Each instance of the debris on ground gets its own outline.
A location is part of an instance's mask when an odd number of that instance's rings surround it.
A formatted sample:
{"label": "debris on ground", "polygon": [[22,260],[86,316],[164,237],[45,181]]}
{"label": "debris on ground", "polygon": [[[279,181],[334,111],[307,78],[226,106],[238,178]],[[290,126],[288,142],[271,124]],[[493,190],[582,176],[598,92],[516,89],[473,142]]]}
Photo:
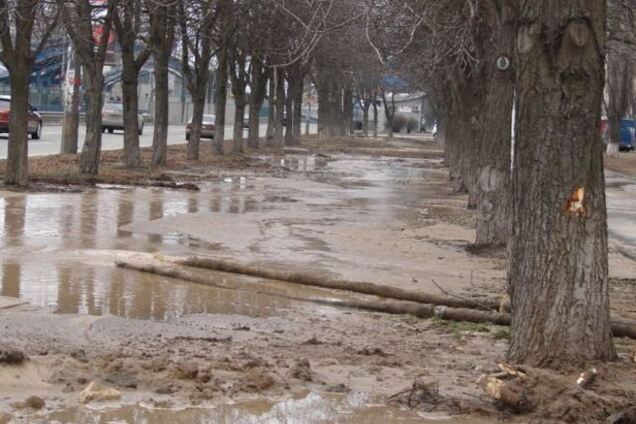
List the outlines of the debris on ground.
{"label": "debris on ground", "polygon": [[80,403],[85,404],[93,402],[102,402],[106,401],[119,400],[121,397],[121,392],[116,389],[97,383],[93,381],[80,393],[79,397]]}

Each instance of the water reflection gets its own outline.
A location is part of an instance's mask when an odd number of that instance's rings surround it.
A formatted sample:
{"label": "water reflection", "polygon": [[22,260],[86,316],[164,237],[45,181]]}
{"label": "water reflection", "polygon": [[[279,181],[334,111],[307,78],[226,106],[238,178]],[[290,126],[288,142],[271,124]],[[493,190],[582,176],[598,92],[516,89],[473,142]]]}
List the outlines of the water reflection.
{"label": "water reflection", "polygon": [[[347,424],[359,423],[374,424],[384,424],[388,422],[397,422],[408,424],[435,422],[440,420],[427,420],[414,411],[404,410],[390,407],[374,405],[367,395],[353,393],[343,398],[322,396],[313,393],[303,397],[276,402],[265,400],[254,401],[230,405],[223,405],[213,408],[188,408],[180,410],[156,409],[139,405],[107,410],[96,410],[80,407],[47,415],[46,420],[62,423],[94,422],[107,423],[113,422],[166,424],[191,423],[221,423],[244,424],[271,423],[275,424],[290,423],[314,424],[332,422]],[[481,420],[447,417],[444,422],[450,424],[486,423]]]}

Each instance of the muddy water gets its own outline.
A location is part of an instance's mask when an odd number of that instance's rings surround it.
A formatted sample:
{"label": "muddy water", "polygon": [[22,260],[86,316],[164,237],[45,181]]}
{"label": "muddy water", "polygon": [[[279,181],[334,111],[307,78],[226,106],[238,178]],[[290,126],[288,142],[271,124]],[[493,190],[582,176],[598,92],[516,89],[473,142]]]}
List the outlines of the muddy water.
{"label": "muddy water", "polygon": [[[275,296],[265,297],[243,292],[217,290],[115,268],[112,263],[132,252],[159,253],[177,255],[221,256],[229,259],[284,264],[288,262],[319,271],[334,272],[344,257],[334,250],[324,235],[341,228],[349,228],[363,221],[380,223],[404,214],[404,208],[414,197],[404,196],[407,184],[420,184],[426,171],[409,163],[386,163],[384,159],[369,160],[341,157],[336,160],[304,155],[292,155],[275,161],[292,172],[288,178],[259,178],[248,175],[231,175],[203,185],[203,191],[195,193],[158,189],[136,189],[117,187],[106,187],[81,193],[27,194],[4,193],[0,200],[0,295],[24,299],[55,313],[110,314],[133,318],[165,320],[192,313],[232,313],[260,316],[294,306],[293,302]],[[287,287],[287,294],[296,297],[335,297],[333,292]]]}
{"label": "muddy water", "polygon": [[55,413],[46,417],[46,422],[73,423],[125,423],[133,422],[158,424],[215,423],[249,424],[264,423],[298,423],[307,424],[330,423],[355,424],[359,423],[372,424],[399,423],[410,424],[436,422],[440,421],[450,424],[478,424],[482,422],[474,419],[453,418],[440,414],[424,414],[370,403],[370,399],[365,394],[353,393],[343,398],[323,397],[312,393],[306,396],[278,402],[264,400],[228,405],[219,406],[213,409],[201,408],[187,408],[179,410],[148,408],[141,405],[108,410],[93,410],[86,408],[79,408]]}

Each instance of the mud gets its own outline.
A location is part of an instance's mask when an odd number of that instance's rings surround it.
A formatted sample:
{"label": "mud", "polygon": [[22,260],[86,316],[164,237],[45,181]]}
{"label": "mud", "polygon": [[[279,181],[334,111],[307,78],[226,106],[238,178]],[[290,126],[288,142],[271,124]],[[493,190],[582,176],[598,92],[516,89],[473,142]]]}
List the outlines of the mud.
{"label": "mud", "polygon": [[[219,275],[227,288],[212,288],[114,267],[115,260],[147,258],[155,254],[207,256],[241,262],[297,269],[426,292],[438,292],[433,280],[452,293],[479,295],[502,295],[505,283],[505,255],[498,251],[472,252],[466,249],[474,239],[474,213],[465,209],[467,197],[450,192],[439,149],[429,140],[342,140],[319,143],[309,139],[301,149],[259,156],[218,170],[202,165],[180,171],[180,178],[197,181],[200,192],[107,185],[75,192],[37,193],[0,193],[0,267],[0,342],[31,357],[24,365],[0,366],[0,424],[13,416],[15,422],[286,422],[417,422],[458,415],[457,423],[489,422],[503,416],[483,394],[475,382],[506,356],[507,328],[447,322],[351,311],[289,298],[351,299],[355,295],[235,275]],[[636,262],[621,253],[636,230],[613,217],[624,207],[619,186],[608,190],[611,239],[612,312],[615,318],[636,319]],[[632,341],[617,340],[621,361],[601,380],[600,393],[624,393],[605,406],[609,414],[635,393],[636,369],[627,362],[636,346]],[[409,388],[415,379],[439,386],[440,407],[409,410],[386,402],[391,396]],[[79,407],[79,392],[93,380],[122,391],[121,401]],[[34,395],[46,402],[40,412],[10,406]],[[573,382],[579,369],[559,377]],[[553,405],[550,420],[564,411]]]}

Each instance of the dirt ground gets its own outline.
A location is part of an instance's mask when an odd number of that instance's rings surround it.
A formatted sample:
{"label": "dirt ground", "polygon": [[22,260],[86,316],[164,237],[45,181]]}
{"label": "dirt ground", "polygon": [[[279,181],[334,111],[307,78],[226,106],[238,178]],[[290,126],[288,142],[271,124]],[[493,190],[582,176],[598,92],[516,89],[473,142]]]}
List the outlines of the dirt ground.
{"label": "dirt ground", "polygon": [[612,171],[616,172],[633,177],[636,177],[636,152],[622,152],[617,156],[605,156],[604,160],[606,168]]}
{"label": "dirt ground", "polygon": [[[238,422],[248,416],[257,423],[278,406],[274,423],[294,418],[302,422],[420,422],[456,416],[456,423],[605,423],[610,415],[636,405],[636,340],[615,339],[620,360],[610,364],[588,364],[558,371],[526,369],[529,406],[521,414],[490,400],[476,382],[482,374],[494,372],[505,357],[509,333],[506,327],[384,314],[328,306],[310,299],[369,299],[373,297],[322,289],[294,288],[282,283],[207,271],[232,285],[230,289],[183,291],[181,295],[158,296],[159,288],[136,298],[122,288],[114,301],[120,309],[97,310],[89,290],[67,291],[81,307],[63,309],[61,302],[54,314],[41,304],[0,297],[0,422],[75,422],[109,418],[127,422],[138,420],[149,411],[174,411],[151,422],[194,422],[204,419],[190,409],[217,406],[226,422]],[[213,256],[240,262],[306,268],[347,279],[391,285],[413,291],[439,293],[435,283],[461,296],[502,296],[505,284],[505,253],[499,250],[474,254],[466,250],[474,238],[474,214],[465,208],[467,197],[449,192],[441,151],[431,139],[376,140],[356,138],[325,140],[309,138],[298,148],[219,158],[205,155],[199,163],[183,163],[184,147],[171,147],[168,168],[121,173],[118,152],[104,153],[101,177],[89,180],[75,174],[75,157],[36,158],[31,164],[35,177],[47,191],[61,184],[123,184],[160,180],[198,184],[203,194],[172,192],[175,204],[200,205],[189,214],[173,212],[141,220],[121,220],[122,208],[99,228],[117,227],[117,239],[110,240],[97,230],[93,244],[51,246],[50,229],[43,233],[48,249],[28,249],[34,238],[20,239],[0,252],[0,258],[15,264],[46,264],[54,258],[72,267],[91,266],[112,269],[114,260],[136,255],[148,258],[155,253],[186,254],[214,241]],[[612,317],[636,320],[636,263],[613,248],[610,253]],[[106,410],[88,410],[79,404],[79,393],[92,381],[120,390],[121,400],[104,403]],[[201,308],[170,315],[165,303],[126,307],[125,302],[143,301],[149,297],[194,304]],[[125,277],[153,287],[158,283],[135,271],[114,270],[107,283],[122,286]],[[214,215],[200,212],[201,196],[218,190],[228,206],[211,205]],[[157,192],[116,192],[125,204],[142,204]],[[599,376],[583,390],[575,385],[579,374],[594,367]],[[146,243],[163,242],[163,249],[121,241],[132,234],[148,236]],[[175,234],[195,234],[197,242],[165,248]],[[216,187],[227,180],[239,185],[240,197]],[[183,288],[192,284],[163,279],[161,285]],[[243,411],[219,409],[219,405],[246,405]],[[10,351],[24,352],[28,359],[20,363]],[[12,236],[10,220],[14,215],[5,215],[7,235]],[[82,233],[93,222],[82,215]],[[46,406],[37,405],[30,396],[41,398]],[[30,275],[23,266],[21,281]],[[113,190],[99,193],[109,199]],[[23,233],[30,231],[22,218]],[[231,313],[233,304],[244,306]],[[45,213],[55,214],[49,204]]]}

